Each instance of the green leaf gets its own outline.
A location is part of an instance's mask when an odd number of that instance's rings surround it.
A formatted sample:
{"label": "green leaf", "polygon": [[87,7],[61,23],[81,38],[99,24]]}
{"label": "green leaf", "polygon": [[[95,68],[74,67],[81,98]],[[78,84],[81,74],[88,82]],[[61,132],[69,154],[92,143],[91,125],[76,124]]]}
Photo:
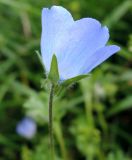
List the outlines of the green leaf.
{"label": "green leaf", "polygon": [[129,96],[127,97],[112,107],[109,111],[107,115],[108,117],[119,113],[119,112],[132,108],[132,96]]}
{"label": "green leaf", "polygon": [[57,60],[55,53],[52,58],[50,69],[50,71],[48,77],[52,82],[53,83],[58,83],[59,79],[58,63]]}
{"label": "green leaf", "polygon": [[104,19],[104,24],[105,24],[110,28],[115,24],[118,22],[119,22],[119,21],[128,11],[129,10],[130,10],[132,5],[130,0],[125,0],[127,1],[123,1],[117,8],[116,6],[116,10],[115,8],[111,14],[108,14],[108,18],[107,16],[105,20]]}
{"label": "green leaf", "polygon": [[67,86],[77,82],[78,81],[85,78],[89,76],[89,74],[85,75],[81,75],[68,79],[61,84],[63,86]]}

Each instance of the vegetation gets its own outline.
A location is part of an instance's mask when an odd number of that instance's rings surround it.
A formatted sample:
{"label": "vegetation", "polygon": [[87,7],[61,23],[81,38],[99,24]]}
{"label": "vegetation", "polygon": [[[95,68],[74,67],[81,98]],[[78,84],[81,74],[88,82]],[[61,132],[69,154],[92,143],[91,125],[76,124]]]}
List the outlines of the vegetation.
{"label": "vegetation", "polygon": [[[113,56],[93,71],[89,77],[72,86],[55,99],[54,110],[54,136],[55,142],[56,160],[130,160],[132,159],[132,120],[131,116],[132,98],[132,38],[132,0],[77,0],[55,0],[51,1],[41,0],[0,0],[0,88],[0,160],[49,160],[48,123],[48,93],[46,89],[41,88],[41,82],[44,77],[43,69],[34,50],[40,50],[41,22],[41,11],[43,7],[54,5],[61,5],[70,10],[75,19],[86,17],[92,17],[99,20],[109,27],[112,43],[116,43],[122,48],[120,52]],[[32,117],[37,124],[38,128],[37,132],[34,138],[30,140],[23,138],[16,133],[16,125],[25,116]]]}

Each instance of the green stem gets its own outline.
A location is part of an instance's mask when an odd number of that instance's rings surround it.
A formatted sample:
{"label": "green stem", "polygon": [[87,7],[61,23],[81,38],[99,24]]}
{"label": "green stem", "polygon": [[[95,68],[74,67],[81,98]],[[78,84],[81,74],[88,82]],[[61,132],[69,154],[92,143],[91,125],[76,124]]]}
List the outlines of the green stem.
{"label": "green stem", "polygon": [[69,159],[68,156],[67,151],[65,145],[64,139],[61,128],[61,124],[60,121],[57,121],[55,124],[55,131],[56,137],[59,143],[62,155],[63,159],[64,160],[68,160]]}
{"label": "green stem", "polygon": [[50,148],[51,154],[50,152],[51,156],[50,154],[51,160],[54,160],[54,149],[53,134],[53,115],[52,111],[53,105],[53,101],[54,89],[54,85],[52,84],[50,92],[49,101],[49,136]]}
{"label": "green stem", "polygon": [[89,80],[85,81],[87,80],[83,80],[80,82],[84,97],[85,107],[86,113],[86,117],[88,121],[89,126],[94,126],[93,112],[92,114],[93,110],[92,97],[92,90],[93,90],[92,86],[93,86],[90,78]]}

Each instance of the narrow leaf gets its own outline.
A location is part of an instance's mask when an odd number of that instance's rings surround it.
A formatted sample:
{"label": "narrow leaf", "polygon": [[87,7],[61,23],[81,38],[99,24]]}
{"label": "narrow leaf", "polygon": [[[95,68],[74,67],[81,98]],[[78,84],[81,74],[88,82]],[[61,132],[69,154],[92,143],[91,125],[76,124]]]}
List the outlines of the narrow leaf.
{"label": "narrow leaf", "polygon": [[112,107],[109,111],[107,115],[108,117],[111,116],[112,116],[119,113],[120,112],[124,111],[125,110],[131,109],[132,107],[132,96],[129,96],[127,97]]}
{"label": "narrow leaf", "polygon": [[42,58],[38,50],[35,51],[37,55],[40,62],[44,69],[45,71],[45,67],[44,64],[42,60]]}

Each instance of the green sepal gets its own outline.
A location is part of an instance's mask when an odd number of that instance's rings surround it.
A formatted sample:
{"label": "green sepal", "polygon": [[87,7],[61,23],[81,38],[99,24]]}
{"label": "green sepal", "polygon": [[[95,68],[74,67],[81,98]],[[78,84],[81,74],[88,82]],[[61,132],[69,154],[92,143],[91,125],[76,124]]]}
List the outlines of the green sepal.
{"label": "green sepal", "polygon": [[68,86],[79,81],[80,80],[85,78],[89,76],[89,74],[84,74],[86,75],[81,75],[68,79],[61,83],[63,84],[60,85],[64,86]]}
{"label": "green sepal", "polygon": [[51,66],[50,67],[50,71],[48,76],[48,80],[49,78],[53,84],[57,84],[59,80],[60,76],[59,78],[58,64],[56,55],[54,54],[52,57]]}
{"label": "green sepal", "polygon": [[45,66],[42,60],[42,58],[38,50],[35,51],[41,64],[42,65],[44,70],[45,70]]}
{"label": "green sepal", "polygon": [[63,93],[63,91],[66,91],[64,90],[73,84],[78,82],[78,81],[88,77],[89,76],[91,75],[89,74],[85,75],[81,75],[68,79],[63,82],[58,84],[58,85],[55,86],[55,94],[58,95],[61,93]]}

